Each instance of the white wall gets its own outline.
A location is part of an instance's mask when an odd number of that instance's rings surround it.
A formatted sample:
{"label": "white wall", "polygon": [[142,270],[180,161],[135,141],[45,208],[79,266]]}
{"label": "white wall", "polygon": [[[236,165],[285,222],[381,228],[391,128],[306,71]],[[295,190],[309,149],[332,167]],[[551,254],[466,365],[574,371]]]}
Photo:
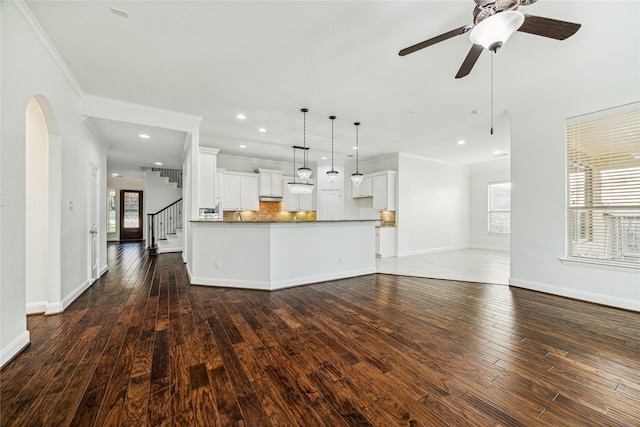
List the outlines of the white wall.
{"label": "white wall", "polygon": [[470,247],[470,224],[469,216],[470,208],[470,179],[468,170],[463,166],[401,153],[398,158],[398,187],[396,222],[398,256],[409,255]]}
{"label": "white wall", "polygon": [[502,157],[489,162],[470,165],[468,167],[471,174],[470,227],[470,241],[473,248],[503,251],[509,251],[510,245],[510,234],[491,234],[487,232],[488,200],[488,196],[487,187],[490,182],[510,181],[511,177],[509,157]]}
{"label": "white wall", "polygon": [[145,171],[146,181],[145,208],[146,209],[145,216],[148,214],[155,213],[175,202],[182,197],[182,188],[178,188],[165,177],[160,177],[159,172],[155,172]]}
{"label": "white wall", "polygon": [[[28,102],[34,95],[40,95],[47,99],[56,116],[61,148],[61,195],[63,210],[60,214],[60,231],[63,236],[60,249],[61,257],[60,275],[62,304],[67,305],[89,284],[89,206],[88,199],[90,187],[89,162],[99,167],[100,192],[106,192],[106,149],[82,123],[80,112],[81,97],[77,87],[67,76],[28,26],[28,18],[20,17],[18,11],[24,9],[24,5],[4,1],[0,5],[2,52],[0,80],[2,91],[1,103],[2,119],[0,145],[2,195],[0,282],[0,364],[4,364],[29,342],[29,334],[26,328],[26,292],[25,288],[27,261],[25,254],[26,220],[25,149],[26,131],[25,114]],[[100,266],[106,267],[106,242],[104,215],[101,222],[100,251]],[[106,213],[106,199],[101,197],[100,210]],[[73,210],[66,209],[70,200],[73,204]]]}
{"label": "white wall", "polygon": [[640,310],[640,274],[636,273],[562,264],[558,259],[565,256],[566,217],[565,210],[565,119],[633,102],[639,100],[640,83],[638,78],[612,86],[598,89],[545,105],[512,111],[512,201],[511,284],[522,287],[629,309]]}

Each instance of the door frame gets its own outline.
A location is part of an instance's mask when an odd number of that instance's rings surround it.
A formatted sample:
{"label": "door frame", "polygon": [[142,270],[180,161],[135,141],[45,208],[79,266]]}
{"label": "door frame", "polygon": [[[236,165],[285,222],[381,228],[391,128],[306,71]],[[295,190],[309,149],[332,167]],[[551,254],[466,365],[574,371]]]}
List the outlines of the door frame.
{"label": "door frame", "polygon": [[88,244],[87,248],[88,262],[88,272],[87,276],[90,284],[96,281],[100,275],[100,237],[101,221],[99,197],[100,181],[100,169],[89,161],[89,189],[87,209],[88,225]]}
{"label": "door frame", "polygon": [[[119,237],[120,241],[137,241],[144,240],[145,236],[144,231],[145,231],[144,222],[144,190],[131,190],[121,189],[119,196],[120,209],[119,216],[120,220],[119,229]],[[124,225],[125,221],[124,220],[125,211],[124,204],[124,193],[128,193],[127,192],[139,194],[139,222],[140,236],[133,239],[129,238],[125,238],[124,229],[125,229]]]}

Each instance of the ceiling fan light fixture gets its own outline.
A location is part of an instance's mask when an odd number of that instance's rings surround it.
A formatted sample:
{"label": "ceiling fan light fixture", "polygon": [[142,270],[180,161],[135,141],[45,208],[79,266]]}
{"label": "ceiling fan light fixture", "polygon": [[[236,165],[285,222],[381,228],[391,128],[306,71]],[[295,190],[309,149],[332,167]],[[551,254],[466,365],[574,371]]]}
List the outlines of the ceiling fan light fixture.
{"label": "ceiling fan light fixture", "polygon": [[505,43],[511,35],[521,27],[524,21],[524,16],[521,12],[514,10],[510,10],[497,13],[485,19],[479,23],[471,30],[470,39],[473,44],[480,45],[489,50],[495,52]]}

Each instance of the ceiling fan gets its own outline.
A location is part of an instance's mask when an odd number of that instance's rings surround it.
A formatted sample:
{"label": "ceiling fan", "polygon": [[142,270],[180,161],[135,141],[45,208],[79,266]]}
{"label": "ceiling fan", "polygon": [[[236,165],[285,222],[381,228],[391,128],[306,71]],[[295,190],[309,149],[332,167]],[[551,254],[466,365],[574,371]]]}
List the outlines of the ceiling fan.
{"label": "ceiling fan", "polygon": [[517,10],[519,6],[528,6],[538,0],[474,0],[476,4],[473,13],[473,25],[466,25],[447,32],[403,49],[398,53],[401,57],[456,36],[470,32],[470,39],[473,44],[455,77],[461,78],[469,74],[482,52],[485,48],[495,53],[506,41],[513,32],[518,31],[559,40],[564,40],[577,32],[582,25],[565,21],[524,14]]}

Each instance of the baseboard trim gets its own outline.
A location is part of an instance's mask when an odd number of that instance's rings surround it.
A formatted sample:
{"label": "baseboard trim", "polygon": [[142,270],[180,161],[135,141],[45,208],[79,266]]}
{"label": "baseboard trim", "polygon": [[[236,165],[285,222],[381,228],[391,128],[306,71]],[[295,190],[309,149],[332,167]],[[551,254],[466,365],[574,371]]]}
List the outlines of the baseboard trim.
{"label": "baseboard trim", "polygon": [[634,311],[640,311],[640,301],[636,301],[629,299],[612,296],[551,285],[510,277],[509,282],[510,287],[511,286],[551,294],[579,300]]}
{"label": "baseboard trim", "polygon": [[28,303],[26,305],[26,314],[29,315],[34,314],[45,313],[47,309],[47,302],[45,301],[40,301],[42,302]]}
{"label": "baseboard trim", "polygon": [[492,251],[508,253],[510,252],[510,248],[499,247],[489,246],[483,246],[473,245],[469,248],[474,249],[485,250]]}
{"label": "baseboard trim", "polygon": [[398,257],[407,256],[427,254],[434,253],[466,249],[472,248],[470,245],[459,245],[461,246],[456,246],[444,247],[424,249],[419,250],[409,251],[398,252]]}
{"label": "baseboard trim", "polygon": [[109,270],[108,265],[104,265],[99,271],[99,276],[101,277]]}
{"label": "baseboard trim", "polygon": [[67,308],[76,299],[87,289],[91,286],[92,282],[87,280],[74,290],[66,297],[62,300],[62,306],[60,312]]}
{"label": "baseboard trim", "polygon": [[47,315],[53,315],[58,314],[64,311],[64,307],[62,303],[60,302],[56,302],[58,303],[47,303],[46,310],[44,314]]}
{"label": "baseboard trim", "polygon": [[26,330],[23,332],[4,348],[0,349],[0,368],[5,366],[9,362],[12,360],[23,350],[30,344],[30,334],[28,330]]}

